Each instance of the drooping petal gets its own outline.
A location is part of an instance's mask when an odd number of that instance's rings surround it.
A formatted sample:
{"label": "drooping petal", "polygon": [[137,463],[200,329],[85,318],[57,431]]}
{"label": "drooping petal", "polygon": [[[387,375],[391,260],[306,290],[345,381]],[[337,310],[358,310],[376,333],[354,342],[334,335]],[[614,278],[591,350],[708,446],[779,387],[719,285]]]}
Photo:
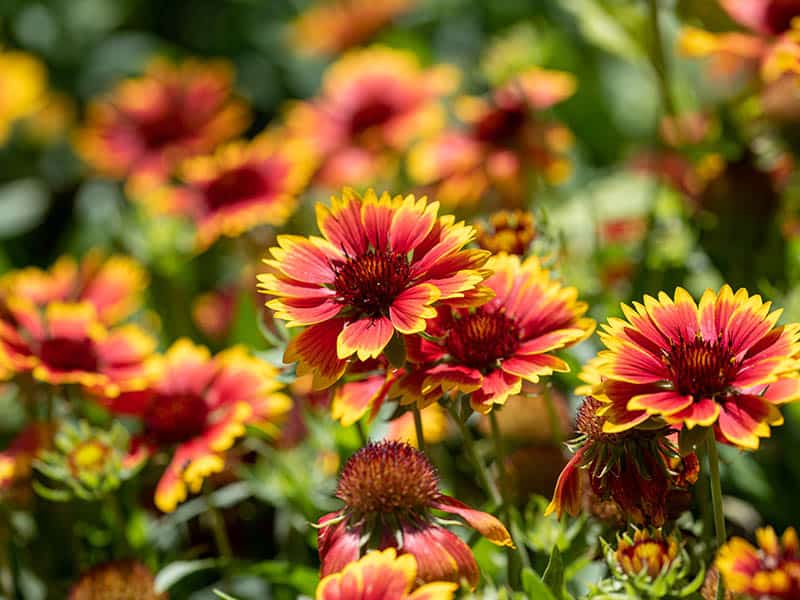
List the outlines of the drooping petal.
{"label": "drooping petal", "polygon": [[758,448],[761,437],[768,437],[770,432],[769,426],[782,423],[782,419],[777,409],[760,396],[746,395],[729,395],[722,400],[717,428],[727,441],[736,446],[743,448],[754,450]]}
{"label": "drooping petal", "polygon": [[459,537],[442,527],[436,525],[403,523],[402,528],[403,538],[403,551],[414,555],[418,569],[417,576],[423,582],[438,581],[450,581],[459,583],[464,579],[473,590],[479,582],[480,576],[478,566],[470,548]]}
{"label": "drooping petal", "polygon": [[432,507],[436,509],[458,515],[466,521],[469,525],[494,544],[513,548],[514,546],[510,534],[504,525],[495,517],[485,512],[473,509],[456,499],[442,494],[439,499]]}
{"label": "drooping petal", "polygon": [[385,317],[379,317],[374,319],[366,318],[347,323],[337,337],[337,355],[339,359],[346,359],[355,353],[361,361],[379,357],[395,332],[391,321]]}
{"label": "drooping petal", "polygon": [[683,423],[690,429],[698,425],[706,427],[711,426],[717,419],[720,412],[720,405],[712,399],[708,398],[696,399],[692,404],[681,410],[665,416],[665,420],[670,423]]}
{"label": "drooping petal", "polygon": [[555,512],[559,519],[564,512],[576,517],[581,510],[582,488],[580,467],[587,446],[584,445],[576,451],[559,475],[555,488],[553,497],[545,511],[545,516]]}
{"label": "drooping petal", "polygon": [[318,548],[321,564],[320,575],[323,577],[343,570],[348,564],[357,560],[360,554],[361,536],[361,528],[357,526],[350,526],[345,519],[328,525],[325,524],[341,516],[341,512],[334,512],[321,517],[318,522]]}

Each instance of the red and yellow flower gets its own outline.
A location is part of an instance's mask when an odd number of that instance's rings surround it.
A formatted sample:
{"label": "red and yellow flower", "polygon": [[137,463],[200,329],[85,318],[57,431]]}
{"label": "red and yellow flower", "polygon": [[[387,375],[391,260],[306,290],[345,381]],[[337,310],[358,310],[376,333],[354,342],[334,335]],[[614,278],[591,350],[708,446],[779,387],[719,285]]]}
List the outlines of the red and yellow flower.
{"label": "red and yellow flower", "polygon": [[6,449],[0,452],[0,493],[15,484],[26,480],[30,477],[32,464],[41,451],[48,449],[52,445],[55,428],[53,424],[42,422],[34,422],[29,424],[14,438]]}
{"label": "red and yellow flower", "polygon": [[674,437],[668,428],[636,429],[614,434],[606,433],[604,429],[605,418],[596,413],[602,403],[589,396],[579,408],[576,425],[579,436],[569,442],[574,454],[559,476],[552,500],[544,514],[556,513],[559,517],[565,512],[575,516],[581,511],[584,493],[584,477],[588,479],[592,491],[600,501],[612,501],[627,520],[641,524],[663,525],[668,519],[677,515],[670,512],[684,508],[685,503],[678,500],[697,480],[699,473],[699,461],[694,453],[681,458],[676,448]]}
{"label": "red and yellow flower", "polygon": [[445,114],[440,100],[457,86],[458,76],[454,68],[442,65],[423,69],[413,53],[384,47],[372,47],[366,49],[350,51],[331,66],[325,74],[320,96],[310,101],[294,105],[287,116],[289,134],[309,142],[314,152],[320,156],[322,162],[316,175],[316,182],[331,188],[339,188],[345,185],[371,185],[391,178],[397,170],[400,155],[417,139],[440,130],[444,126]]}
{"label": "red and yellow flower", "polygon": [[800,600],[800,552],[796,530],[790,526],[779,539],[772,527],[760,528],[756,533],[757,548],[742,538],[735,537],[728,541],[718,552],[715,565],[722,575],[726,590],[751,597],[787,600]]}
{"label": "red and yellow flower", "polygon": [[632,538],[626,534],[619,536],[616,550],[614,554],[614,564],[625,574],[631,577],[645,573],[650,579],[654,579],[671,568],[678,558],[679,552],[679,545],[676,538],[669,536],[665,538],[661,530],[650,531],[646,529],[636,529]]}
{"label": "red and yellow flower", "polygon": [[52,302],[87,302],[93,305],[101,321],[109,326],[126,318],[140,307],[143,293],[147,285],[148,277],[143,267],[132,258],[121,255],[114,255],[104,258],[98,250],[87,254],[80,263],[70,256],[61,257],[47,270],[31,267],[9,272],[0,278],[0,299],[14,296],[26,299],[38,307],[43,307]]}
{"label": "red and yellow flower", "polygon": [[673,299],[662,291],[657,298],[645,295],[644,302],[622,307],[626,319],[610,318],[599,335],[606,347],[590,365],[599,380],[591,392],[604,404],[598,411],[605,419],[603,430],[608,433],[627,431],[654,417],[659,417],[669,425],[713,427],[719,441],[743,448],[757,449],[760,438],[770,436],[770,426],[782,424],[783,420],[777,405],[800,398],[800,377],[796,358],[800,352],[800,324],[776,325],[781,311],[770,312],[770,304],[740,288],[735,294],[727,284],[717,293],[707,289],[698,306],[686,290],[678,287]]}
{"label": "red and yellow flower", "polygon": [[44,65],[34,56],[24,52],[12,50],[0,51],[0,144],[4,143],[7,139],[15,122],[36,112],[44,103],[47,90],[47,74]]}
{"label": "red and yellow flower", "polygon": [[281,140],[275,135],[263,135],[251,142],[237,141],[221,146],[214,154],[187,159],[180,167],[178,177],[181,184],[165,186],[142,198],[146,205],[155,212],[187,216],[196,226],[196,245],[202,251],[221,236],[236,237],[259,225],[282,226],[296,209],[298,195],[306,185],[312,173],[314,162],[309,147],[298,140]]}
{"label": "red and yellow flower", "polygon": [[436,316],[435,303],[473,304],[485,301],[487,290],[480,285],[489,272],[482,270],[488,252],[462,249],[474,237],[474,230],[448,215],[438,217],[438,203],[408,196],[404,198],[384,193],[379,199],[371,189],[362,198],[346,188],[341,199],[334,197],[331,208],[317,204],[317,223],[324,237],[278,236],[278,246],[270,250],[271,258],[264,260],[272,271],[259,276],[260,292],[276,297],[267,303],[278,318],[288,321],[288,327],[306,326],[305,330],[289,343],[284,358],[286,362],[299,362],[299,374],[314,372],[316,388],[326,387],[340,378],[354,354],[361,361],[380,356],[395,334],[415,334],[425,331],[428,321]]}
{"label": "red and yellow flower", "polygon": [[114,396],[124,391],[140,389],[146,385],[147,370],[146,361],[156,349],[156,340],[136,325],[125,325],[108,328],[99,320],[96,307],[90,302],[50,302],[42,309],[27,298],[11,297],[0,303],[0,344],[12,370],[18,373],[31,372],[35,379],[55,385],[78,384],[107,396]]}
{"label": "red and yellow flower", "polygon": [[245,426],[249,424],[274,433],[275,423],[291,409],[291,398],[278,391],[282,386],[276,379],[278,369],[250,355],[243,347],[234,347],[212,357],[207,349],[183,338],[174,343],[164,356],[154,358],[154,369],[158,374],[146,390],[124,395],[107,402],[113,412],[135,415],[142,419],[143,431],[137,443],[149,454],[163,449],[172,450],[172,458],[156,488],[155,503],[163,511],[170,512],[187,497],[188,490],[196,494],[208,476],[222,471],[225,465],[225,454],[245,432]]}
{"label": "red and yellow flower", "polygon": [[298,16],[291,25],[291,37],[293,46],[305,53],[317,55],[335,54],[366,41],[381,29],[390,24],[393,19],[409,11],[416,4],[415,0],[322,0],[315,3]]}
{"label": "red and yellow flower", "polygon": [[477,225],[477,240],[478,246],[495,254],[501,252],[523,256],[527,254],[533,241],[537,235],[537,229],[535,217],[529,211],[515,210],[502,210],[492,213],[485,224],[480,222]]}
{"label": "red and yellow flower", "polygon": [[521,202],[527,178],[532,170],[541,173],[553,183],[561,182],[570,174],[570,166],[564,155],[572,142],[572,135],[564,126],[537,118],[534,113],[548,108],[572,95],[576,83],[570,74],[534,68],[522,73],[495,91],[490,99],[469,97],[461,99],[458,108],[459,115],[466,125],[466,130],[449,131],[420,143],[412,149],[408,159],[409,174],[417,183],[434,188],[433,194],[446,205],[463,205],[472,207],[490,191],[496,192],[505,203],[515,205]]}
{"label": "red and yellow flower", "polygon": [[128,180],[133,191],[164,181],[184,158],[212,151],[219,143],[233,138],[244,130],[249,120],[248,107],[232,96],[233,74],[231,66],[222,61],[203,62],[188,60],[176,65],[158,58],[148,66],[143,76],[122,81],[107,97],[96,100],[89,106],[87,122],[77,136],[75,142],[79,154],[95,170],[105,176]]}
{"label": "red and yellow flower", "polygon": [[595,321],[583,316],[588,308],[586,303],[578,301],[577,288],[564,286],[552,277],[535,256],[522,261],[518,256],[501,254],[491,258],[485,266],[494,273],[484,283],[496,294],[489,302],[476,308],[462,307],[440,309],[432,330],[436,338],[409,341],[409,361],[417,363],[417,367],[410,366],[408,375],[395,384],[395,390],[404,394],[404,402],[417,401],[422,407],[445,393],[455,391],[470,395],[472,407],[478,412],[489,413],[495,404],[504,404],[508,397],[520,393],[523,380],[535,383],[542,377],[553,373],[570,371],[567,363],[553,355],[553,351],[573,345],[589,336],[594,331]]}
{"label": "red and yellow flower", "polygon": [[388,548],[382,551],[370,552],[360,559],[345,566],[343,571],[324,577],[317,588],[316,600],[451,600],[458,587],[455,583],[442,581],[428,583],[420,587],[416,587],[417,573],[417,562],[412,554],[397,555],[395,548]]}
{"label": "red and yellow flower", "polygon": [[336,494],[345,504],[344,508],[319,518],[319,552],[322,563],[321,572],[323,577],[341,570],[361,556],[369,542],[381,550],[394,547],[403,554],[413,554],[418,566],[417,579],[423,582],[446,581],[458,582],[465,580],[473,589],[479,581],[479,570],[471,549],[460,538],[439,524],[432,511],[439,511],[455,515],[497,545],[513,547],[510,536],[501,522],[491,515],[472,509],[454,498],[442,494],[438,488],[439,481],[434,467],[423,453],[407,444],[393,440],[369,444],[350,457],[342,472]]}

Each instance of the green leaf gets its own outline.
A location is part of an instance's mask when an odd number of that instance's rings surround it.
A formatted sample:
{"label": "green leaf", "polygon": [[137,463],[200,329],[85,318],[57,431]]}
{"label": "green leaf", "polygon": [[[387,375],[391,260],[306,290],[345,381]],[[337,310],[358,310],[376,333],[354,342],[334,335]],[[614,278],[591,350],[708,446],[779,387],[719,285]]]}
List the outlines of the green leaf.
{"label": "green leaf", "polygon": [[265,349],[265,341],[259,327],[260,313],[259,315],[260,305],[257,306],[251,294],[247,293],[239,293],[237,299],[235,309],[234,318],[230,335],[228,339],[229,345],[244,344],[254,349]]}
{"label": "green leaf", "polygon": [[533,569],[527,567],[522,570],[522,581],[523,589],[529,598],[534,598],[538,600],[558,600],[540,577]]}
{"label": "green leaf", "polygon": [[237,598],[219,590],[215,589],[213,591],[215,595],[223,600],[241,600]]}
{"label": "green leaf", "polygon": [[318,571],[309,567],[290,563],[286,561],[263,561],[247,568],[248,573],[263,577],[273,584],[280,584],[290,586],[299,592],[306,595],[313,596],[319,580]]}
{"label": "green leaf", "polygon": [[202,560],[182,561],[176,561],[168,564],[157,573],[154,585],[157,593],[161,593],[168,590],[181,580],[190,575],[199,571],[217,568],[220,564],[217,559],[200,559]]}
{"label": "green leaf", "polygon": [[543,582],[549,587],[558,600],[563,600],[564,568],[562,557],[558,545],[554,545],[550,555],[549,560],[542,577]]}

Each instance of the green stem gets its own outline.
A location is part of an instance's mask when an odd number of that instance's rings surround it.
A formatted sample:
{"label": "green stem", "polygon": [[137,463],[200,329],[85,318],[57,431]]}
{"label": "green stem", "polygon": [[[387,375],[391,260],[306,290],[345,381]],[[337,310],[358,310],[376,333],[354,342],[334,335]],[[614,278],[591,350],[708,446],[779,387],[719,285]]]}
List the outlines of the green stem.
{"label": "green stem", "polygon": [[[715,526],[716,540],[717,550],[725,544],[727,538],[725,528],[725,522],[719,466],[719,459],[713,427],[708,429],[708,434],[706,442],[710,474],[712,503]],[[718,578],[717,597],[718,600],[724,598],[724,585],[721,577]]]}
{"label": "green stem", "polygon": [[360,420],[355,422],[355,427],[362,447],[368,445],[368,439],[362,422]]}
{"label": "green stem", "polygon": [[673,115],[677,114],[676,106],[671,93],[669,85],[669,68],[663,43],[658,4],[658,0],[648,0],[649,12],[649,19],[653,41],[652,55],[651,58],[656,75],[660,95],[664,110],[666,114]]}
{"label": "green stem", "polygon": [[208,509],[208,520],[217,548],[219,555],[227,561],[231,559],[233,555],[231,546],[224,520],[221,512],[215,504],[210,488],[206,485],[204,492]]}
{"label": "green stem", "polygon": [[[517,511],[513,509],[509,496],[510,490],[505,465],[505,449],[495,410],[489,413],[496,460],[500,483],[500,490],[502,502],[501,509],[506,516],[513,542],[517,549],[522,568],[530,567],[530,559],[521,537]],[[509,561],[509,581],[512,581],[512,561]]]}
{"label": "green stem", "polygon": [[560,447],[565,437],[564,432],[561,426],[561,422],[553,397],[551,388],[549,384],[544,384],[542,388],[542,393],[545,403],[551,428],[553,444]]}
{"label": "green stem", "polygon": [[423,425],[421,414],[421,411],[418,405],[415,402],[413,409],[414,422],[417,441],[417,445],[420,451],[426,452],[426,448]]}
{"label": "green stem", "polygon": [[502,498],[496,486],[490,477],[477,452],[472,435],[465,421],[461,419],[455,406],[455,402],[448,403],[448,410],[460,431],[467,457],[472,462],[478,476],[479,484],[489,496],[492,502],[498,506],[502,504]]}

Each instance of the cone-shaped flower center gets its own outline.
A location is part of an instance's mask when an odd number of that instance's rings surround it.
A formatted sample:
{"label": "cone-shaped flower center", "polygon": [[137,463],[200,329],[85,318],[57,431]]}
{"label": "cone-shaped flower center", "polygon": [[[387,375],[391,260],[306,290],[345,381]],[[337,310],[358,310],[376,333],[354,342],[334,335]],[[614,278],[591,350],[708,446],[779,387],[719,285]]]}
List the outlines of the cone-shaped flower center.
{"label": "cone-shaped flower center", "polygon": [[147,430],[152,435],[160,442],[165,444],[178,443],[189,439],[203,432],[205,428],[208,415],[208,408],[203,398],[197,394],[187,393],[177,393],[175,394],[159,394],[152,401],[144,418]]}
{"label": "cone-shaped flower center", "polygon": [[769,30],[775,34],[779,34],[789,30],[792,26],[792,21],[795,17],[800,16],[800,0],[773,0],[767,4],[765,15],[765,21]]}
{"label": "cone-shaped flower center", "polygon": [[438,496],[438,478],[435,469],[429,460],[422,452],[403,442],[389,441],[368,444],[350,458],[343,469],[337,490],[336,496],[345,503],[347,508],[359,514],[384,513],[417,509],[423,509],[435,502]]}
{"label": "cone-shaped flower center", "polygon": [[446,341],[448,352],[463,365],[478,369],[490,369],[496,366],[497,360],[512,356],[519,346],[520,334],[519,328],[514,321],[508,318],[501,312],[489,313],[479,310],[459,320],[451,330]]}
{"label": "cone-shaped flower center", "polygon": [[40,355],[43,362],[51,367],[66,371],[76,371],[95,372],[98,368],[98,360],[92,340],[87,338],[79,339],[59,337],[43,340],[40,350]]}
{"label": "cone-shaped flower center", "polygon": [[398,252],[370,250],[360,256],[351,258],[347,262],[334,266],[336,274],[334,284],[339,303],[353,307],[361,314],[372,317],[384,316],[395,298],[406,288],[409,280],[410,270],[407,256]]}
{"label": "cone-shaped flower center", "polygon": [[244,166],[223,174],[210,183],[205,192],[205,201],[210,212],[246,201],[256,197],[268,194],[270,190],[269,182],[254,167]]}
{"label": "cone-shaped flower center", "polygon": [[681,394],[692,395],[696,399],[713,397],[714,395],[724,391],[735,376],[737,369],[737,365],[729,348],[716,341],[706,341],[698,337],[691,341],[673,345],[668,354],[662,358],[669,369],[675,389]]}

